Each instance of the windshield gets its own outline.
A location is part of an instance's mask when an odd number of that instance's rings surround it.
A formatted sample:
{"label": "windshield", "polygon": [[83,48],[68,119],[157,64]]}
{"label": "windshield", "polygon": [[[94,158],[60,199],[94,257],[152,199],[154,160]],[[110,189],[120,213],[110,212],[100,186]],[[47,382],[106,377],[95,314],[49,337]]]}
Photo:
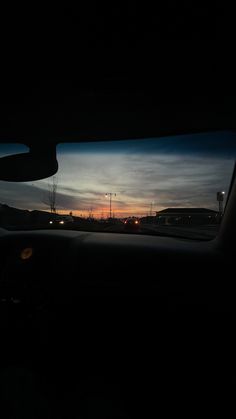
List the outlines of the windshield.
{"label": "windshield", "polygon": [[[17,183],[0,181],[0,226],[9,229],[63,228],[76,230],[116,232],[130,234],[149,234],[174,236],[198,239],[210,239],[216,236],[222,219],[235,161],[236,149],[236,141],[235,134],[230,132],[222,132],[138,140],[107,141],[66,144],[58,144],[57,151],[59,169],[56,175],[48,179],[32,182]],[[5,144],[0,146],[0,156],[27,151],[26,146]]]}

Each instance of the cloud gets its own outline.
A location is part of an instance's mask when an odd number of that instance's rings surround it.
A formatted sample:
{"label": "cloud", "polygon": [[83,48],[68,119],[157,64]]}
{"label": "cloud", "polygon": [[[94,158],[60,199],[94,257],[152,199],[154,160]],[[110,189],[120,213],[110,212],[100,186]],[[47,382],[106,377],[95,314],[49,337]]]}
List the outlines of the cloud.
{"label": "cloud", "polygon": [[135,140],[108,141],[72,144],[59,144],[58,149],[58,153],[63,155],[67,154],[104,154],[114,154],[125,153],[130,156],[140,153],[143,155],[148,154],[150,155],[165,154],[169,156],[173,155],[188,156],[194,156],[198,155],[202,156],[226,158],[236,158],[236,142],[235,133],[228,131],[224,131],[220,132],[216,132],[193,134],[181,135],[169,137],[150,138]]}
{"label": "cloud", "polygon": [[27,209],[31,210],[36,209],[45,210],[45,206],[42,201],[43,197],[44,191],[41,190],[29,184],[21,183],[4,182],[0,181],[0,203],[22,209]]}

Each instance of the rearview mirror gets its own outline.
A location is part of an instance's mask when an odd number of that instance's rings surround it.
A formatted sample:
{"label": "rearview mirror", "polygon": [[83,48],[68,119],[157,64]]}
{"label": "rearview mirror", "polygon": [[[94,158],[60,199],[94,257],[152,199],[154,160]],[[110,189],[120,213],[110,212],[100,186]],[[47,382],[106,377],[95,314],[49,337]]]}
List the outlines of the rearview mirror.
{"label": "rearview mirror", "polygon": [[55,145],[45,148],[30,148],[30,151],[27,153],[17,154],[0,158],[0,180],[8,181],[13,182],[22,182],[33,181],[43,179],[52,176],[57,172],[58,168],[58,163],[56,157],[56,146]]}

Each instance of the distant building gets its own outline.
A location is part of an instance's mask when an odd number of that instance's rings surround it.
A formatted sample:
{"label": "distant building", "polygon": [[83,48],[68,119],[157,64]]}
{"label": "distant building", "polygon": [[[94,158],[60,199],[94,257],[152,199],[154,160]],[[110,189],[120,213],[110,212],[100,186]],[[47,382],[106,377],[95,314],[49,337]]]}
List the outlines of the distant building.
{"label": "distant building", "polygon": [[156,213],[156,223],[164,225],[186,225],[190,224],[194,225],[198,225],[215,224],[219,222],[219,213],[216,211],[203,208],[168,208],[163,210]]}

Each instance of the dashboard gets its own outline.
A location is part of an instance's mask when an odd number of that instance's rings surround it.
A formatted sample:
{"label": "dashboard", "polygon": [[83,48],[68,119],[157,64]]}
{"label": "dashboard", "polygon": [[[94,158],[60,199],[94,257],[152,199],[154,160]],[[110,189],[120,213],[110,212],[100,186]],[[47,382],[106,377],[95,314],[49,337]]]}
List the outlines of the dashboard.
{"label": "dashboard", "polygon": [[[23,366],[24,370],[32,372],[41,386],[41,391],[52,404],[55,417],[59,417],[63,409],[77,410],[77,392],[79,382],[83,402],[85,383],[101,376],[95,390],[90,386],[90,394],[100,395],[101,381],[106,383],[105,393],[112,398],[120,397],[131,417],[137,417],[141,410],[144,414],[151,401],[155,409],[158,394],[165,404],[170,393],[173,403],[181,403],[176,391],[177,387],[190,401],[199,389],[206,392],[209,404],[209,387],[222,396],[222,384],[227,388],[231,367],[228,352],[231,327],[229,313],[234,307],[230,275],[225,274],[233,264],[233,258],[219,249],[214,241],[201,242],[175,238],[113,233],[93,233],[61,230],[27,231],[11,232],[0,230],[0,327],[2,341],[0,367],[4,372],[7,365]],[[179,377],[186,383],[180,385]]]}
{"label": "dashboard", "polygon": [[166,310],[185,304],[204,305],[208,308],[217,308],[231,309],[230,300],[226,301],[230,294],[228,280],[225,274],[232,261],[229,255],[218,249],[214,241],[194,241],[183,239],[155,236],[109,233],[96,233],[61,230],[45,231],[8,232],[1,229],[0,238],[1,258],[0,285],[1,301],[11,300],[16,303],[24,301],[35,303],[45,301],[56,303],[73,302],[80,297],[120,297],[124,296],[153,297],[159,298],[162,309],[164,303]]}

